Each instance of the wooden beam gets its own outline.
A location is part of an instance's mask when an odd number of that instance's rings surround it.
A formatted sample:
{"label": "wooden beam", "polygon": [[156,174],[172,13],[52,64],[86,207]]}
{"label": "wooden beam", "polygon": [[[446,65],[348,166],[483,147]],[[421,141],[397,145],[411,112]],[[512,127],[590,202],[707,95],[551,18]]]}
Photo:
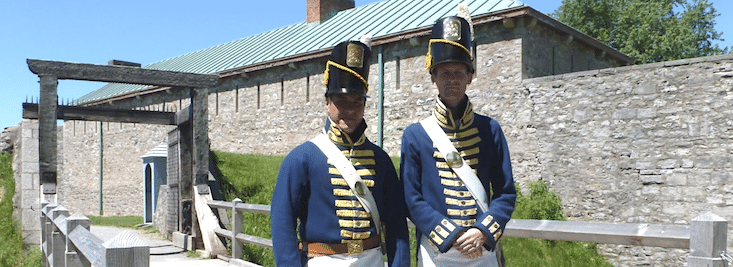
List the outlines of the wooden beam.
{"label": "wooden beam", "polygon": [[58,99],[57,92],[58,80],[56,76],[52,75],[39,75],[40,81],[40,107],[36,109],[38,113],[37,115],[39,123],[39,134],[38,138],[39,142],[39,153],[38,158],[39,162],[40,182],[43,194],[56,194],[57,174],[57,124],[56,117],[58,105]]}
{"label": "wooden beam", "polygon": [[514,18],[504,18],[502,21],[504,27],[510,29],[516,28],[515,27],[516,25],[515,20]]}
{"label": "wooden beam", "polygon": [[216,255],[226,255],[227,253],[225,246],[218,237],[215,232],[216,229],[222,229],[219,225],[219,221],[211,209],[205,202],[213,200],[211,194],[200,194],[198,186],[193,187],[194,191],[195,206],[198,223],[201,232],[205,250],[209,254],[211,258],[215,258]]}
{"label": "wooden beam", "polygon": [[[164,125],[176,125],[176,112],[170,112],[148,111],[136,110],[114,109],[58,105],[56,116],[58,120],[69,120],[92,121],[138,123]],[[38,104],[30,103],[23,103],[23,119],[39,119]]]}
{"label": "wooden beam", "polygon": [[208,185],[207,187],[209,168],[209,155],[210,151],[209,146],[208,129],[208,88],[197,88],[192,91],[191,103],[190,107],[192,108],[191,117],[193,128],[193,148],[192,152],[193,156],[193,160],[194,186],[198,186],[199,193],[204,194],[210,194]]}
{"label": "wooden beam", "polygon": [[132,67],[99,65],[50,61],[31,59],[26,59],[30,70],[35,74],[42,75],[53,75],[60,79],[67,79],[93,81],[161,86],[174,86],[200,88],[204,88],[212,87],[218,83],[219,79],[218,75],[211,75],[181,72],[167,71]]}
{"label": "wooden beam", "polygon": [[663,225],[628,223],[615,223],[567,221],[529,220],[513,219],[506,225],[505,236],[542,239],[600,243],[605,244],[613,244],[688,249],[690,245],[690,225]]}

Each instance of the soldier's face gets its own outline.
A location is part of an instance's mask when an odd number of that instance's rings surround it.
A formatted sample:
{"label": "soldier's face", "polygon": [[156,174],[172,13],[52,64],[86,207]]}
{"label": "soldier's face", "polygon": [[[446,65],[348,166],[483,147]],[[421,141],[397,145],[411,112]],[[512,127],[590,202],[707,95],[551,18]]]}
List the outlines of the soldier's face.
{"label": "soldier's face", "polygon": [[363,118],[366,98],[363,96],[352,94],[334,94],[325,98],[325,108],[328,115],[337,125],[343,132],[350,134],[354,132],[359,125]]}
{"label": "soldier's face", "polygon": [[439,98],[447,107],[456,107],[462,100],[465,94],[467,86],[472,82],[472,76],[467,67],[464,63],[452,62],[445,62],[447,63],[442,63],[436,66],[431,75],[431,80],[435,83],[439,90]]}

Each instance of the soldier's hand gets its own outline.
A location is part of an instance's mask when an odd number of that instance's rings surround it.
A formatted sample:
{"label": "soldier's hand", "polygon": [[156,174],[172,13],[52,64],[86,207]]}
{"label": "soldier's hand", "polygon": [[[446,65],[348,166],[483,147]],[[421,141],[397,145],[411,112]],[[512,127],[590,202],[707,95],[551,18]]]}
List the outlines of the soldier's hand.
{"label": "soldier's hand", "polygon": [[483,244],[487,241],[488,237],[487,235],[477,228],[469,228],[469,229],[459,234],[453,243],[453,245],[461,254],[470,259],[482,256],[483,252]]}

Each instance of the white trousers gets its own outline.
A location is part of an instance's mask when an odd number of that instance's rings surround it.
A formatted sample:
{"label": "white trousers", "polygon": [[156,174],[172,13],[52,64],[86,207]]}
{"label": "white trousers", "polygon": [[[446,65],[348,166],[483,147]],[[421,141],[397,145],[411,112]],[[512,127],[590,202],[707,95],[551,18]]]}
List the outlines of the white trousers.
{"label": "white trousers", "polygon": [[498,262],[496,256],[495,251],[490,252],[482,247],[483,253],[480,257],[472,259],[467,258],[460,253],[456,248],[452,247],[445,253],[441,253],[429,240],[427,236],[422,236],[419,249],[417,266],[420,267],[483,267],[498,267]]}
{"label": "white trousers", "polygon": [[315,257],[308,260],[306,267],[344,267],[348,266],[359,267],[383,267],[385,266],[380,247],[366,250],[362,253],[357,255],[339,254]]}

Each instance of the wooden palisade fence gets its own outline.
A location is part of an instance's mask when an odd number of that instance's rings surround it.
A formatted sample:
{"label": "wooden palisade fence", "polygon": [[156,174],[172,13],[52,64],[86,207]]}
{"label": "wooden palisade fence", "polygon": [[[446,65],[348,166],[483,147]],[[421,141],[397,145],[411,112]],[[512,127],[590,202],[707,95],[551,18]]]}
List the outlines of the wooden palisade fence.
{"label": "wooden palisade fence", "polygon": [[[711,212],[705,212],[693,219],[689,225],[666,225],[635,223],[614,223],[512,219],[507,225],[504,236],[542,239],[639,246],[690,249],[687,267],[726,267],[730,258],[727,253],[727,221]],[[232,248],[240,247],[243,242],[265,247],[272,248],[272,241],[268,239],[242,234],[242,212],[250,212],[266,214],[270,214],[270,206],[264,205],[242,203],[240,199],[236,199],[232,202],[218,201],[207,201],[208,205],[212,208],[225,209],[231,210],[232,215],[231,224],[232,231],[221,229],[215,229],[216,234],[232,241]],[[243,266],[259,266],[241,260],[241,249],[232,249],[231,260]]]}
{"label": "wooden palisade fence", "polygon": [[41,220],[42,242],[41,246],[44,258],[44,266],[58,267],[75,266],[91,266],[108,267],[139,266],[146,267],[150,265],[150,248],[146,241],[128,231],[123,232],[105,242],[90,232],[90,219],[78,213],[69,216],[69,211],[65,207],[45,202],[41,204]]}

